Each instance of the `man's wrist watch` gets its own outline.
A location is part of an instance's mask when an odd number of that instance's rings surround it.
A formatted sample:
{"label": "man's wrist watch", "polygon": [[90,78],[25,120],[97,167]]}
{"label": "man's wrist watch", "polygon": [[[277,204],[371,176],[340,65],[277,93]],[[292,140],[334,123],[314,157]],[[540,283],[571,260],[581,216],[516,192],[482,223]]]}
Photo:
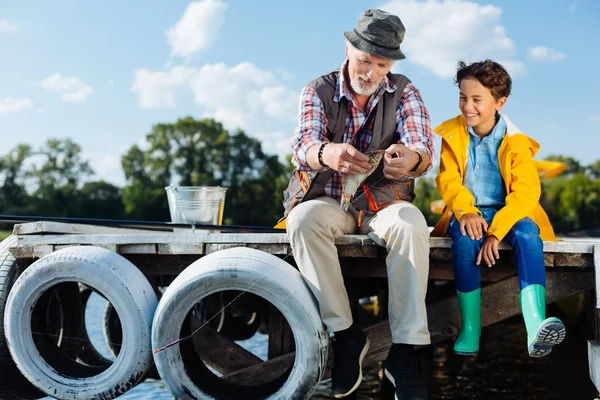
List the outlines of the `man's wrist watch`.
{"label": "man's wrist watch", "polygon": [[417,171],[423,161],[423,159],[420,153],[421,152],[416,151],[415,152],[418,156],[418,160],[416,164],[409,172],[413,172]]}

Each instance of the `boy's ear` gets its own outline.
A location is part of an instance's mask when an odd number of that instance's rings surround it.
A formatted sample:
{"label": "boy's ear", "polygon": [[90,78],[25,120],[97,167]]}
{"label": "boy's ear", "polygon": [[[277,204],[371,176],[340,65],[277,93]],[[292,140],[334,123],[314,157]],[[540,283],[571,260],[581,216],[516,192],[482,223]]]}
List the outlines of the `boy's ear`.
{"label": "boy's ear", "polygon": [[502,97],[497,100],[496,110],[499,111],[503,108],[506,103],[507,99],[507,97]]}

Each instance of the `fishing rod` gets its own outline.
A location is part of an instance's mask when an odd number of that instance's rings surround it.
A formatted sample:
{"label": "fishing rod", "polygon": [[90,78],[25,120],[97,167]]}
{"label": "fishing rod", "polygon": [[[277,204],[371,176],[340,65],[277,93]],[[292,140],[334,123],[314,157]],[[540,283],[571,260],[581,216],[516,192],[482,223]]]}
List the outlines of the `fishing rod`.
{"label": "fishing rod", "polygon": [[133,228],[151,228],[163,230],[178,228],[176,229],[209,230],[244,232],[285,233],[285,229],[260,226],[232,225],[220,225],[189,223],[180,223],[156,221],[123,220],[113,219],[78,218],[68,217],[23,216],[5,215],[0,215],[0,222],[20,223],[31,222],[49,222],[72,223],[110,227]]}

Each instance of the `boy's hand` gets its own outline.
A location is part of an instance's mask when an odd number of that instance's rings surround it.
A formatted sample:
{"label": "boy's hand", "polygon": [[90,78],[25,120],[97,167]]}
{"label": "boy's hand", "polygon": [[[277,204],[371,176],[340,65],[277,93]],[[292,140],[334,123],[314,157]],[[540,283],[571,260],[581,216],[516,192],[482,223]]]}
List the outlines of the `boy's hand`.
{"label": "boy's hand", "polygon": [[488,225],[486,221],[480,216],[476,214],[472,213],[464,214],[460,221],[460,231],[464,237],[468,232],[470,238],[479,240],[483,236],[484,232],[488,230]]}
{"label": "boy's hand", "polygon": [[489,268],[490,267],[495,264],[495,260],[499,258],[498,246],[499,242],[495,236],[491,235],[487,236],[481,248],[477,258],[476,264],[480,265],[482,258]]}

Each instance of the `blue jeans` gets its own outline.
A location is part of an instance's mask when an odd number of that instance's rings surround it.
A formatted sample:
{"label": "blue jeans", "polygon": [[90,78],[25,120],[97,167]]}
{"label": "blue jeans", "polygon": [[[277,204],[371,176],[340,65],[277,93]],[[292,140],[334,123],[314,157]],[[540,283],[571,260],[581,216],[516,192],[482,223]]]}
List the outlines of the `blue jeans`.
{"label": "blue jeans", "polygon": [[[536,223],[530,218],[523,218],[515,224],[504,239],[511,245],[516,258],[521,290],[527,286],[534,284],[545,286],[546,277],[543,250],[543,243],[539,235],[539,229]],[[460,222],[454,219],[450,223],[448,232],[453,241],[452,250],[452,259],[455,281],[457,290],[464,293],[473,291],[480,287],[480,266],[486,266],[482,259],[481,265],[476,265],[477,256],[485,238],[471,240],[467,233],[464,237],[460,231]],[[496,209],[482,209],[483,217],[489,225],[495,214]]]}

